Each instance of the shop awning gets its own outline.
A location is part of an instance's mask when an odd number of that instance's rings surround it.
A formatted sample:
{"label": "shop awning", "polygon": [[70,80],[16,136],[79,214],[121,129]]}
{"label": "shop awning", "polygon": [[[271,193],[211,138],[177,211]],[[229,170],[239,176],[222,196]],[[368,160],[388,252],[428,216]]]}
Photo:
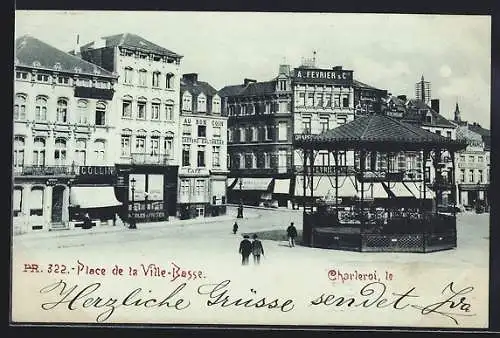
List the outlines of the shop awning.
{"label": "shop awning", "polygon": [[265,191],[269,190],[269,186],[273,178],[238,178],[235,183],[232,189],[235,191],[240,190],[248,190]]}
{"label": "shop awning", "polygon": [[[364,187],[364,193],[363,197],[366,199],[373,198],[371,199],[380,198],[388,198],[388,195],[382,184],[379,182],[374,182],[370,183],[365,183],[363,189]],[[361,197],[361,191],[358,193],[358,197]],[[359,182],[357,186],[361,189],[361,186]]]}
{"label": "shop awning", "polygon": [[409,189],[401,182],[388,182],[390,183],[386,183],[389,189],[394,195],[393,197],[412,197],[419,198],[418,190],[416,195],[414,194],[415,192]]}
{"label": "shop awning", "polygon": [[[423,199],[424,197],[424,188],[421,182],[404,182],[404,186],[418,199]],[[431,199],[435,198],[435,193],[431,189],[427,187],[426,190],[426,199]]]}
{"label": "shop awning", "polygon": [[275,179],[274,188],[273,193],[282,194],[289,194],[290,190],[290,179]]}
{"label": "shop awning", "polygon": [[[331,182],[327,176],[318,176],[313,179],[313,197],[326,197],[330,198],[335,196],[335,182],[333,179]],[[300,176],[296,178],[295,191],[295,196],[304,196],[304,191],[303,178],[304,177]],[[306,197],[311,197],[311,189],[309,180],[306,176]],[[343,179],[339,179],[339,186],[340,186]],[[339,188],[339,196],[341,196],[340,191],[342,190]]]}
{"label": "shop awning", "polygon": [[81,187],[75,186],[71,187],[71,191],[70,195],[71,199],[71,205],[77,205],[81,208],[87,209],[88,208],[100,208],[118,206],[123,204],[117,200],[114,191],[114,187],[110,186],[101,186]]}

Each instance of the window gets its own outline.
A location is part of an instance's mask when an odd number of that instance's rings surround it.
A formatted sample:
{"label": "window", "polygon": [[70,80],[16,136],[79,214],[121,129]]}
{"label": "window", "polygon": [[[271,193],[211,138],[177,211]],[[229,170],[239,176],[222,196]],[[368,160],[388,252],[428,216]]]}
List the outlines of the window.
{"label": "window", "polygon": [[104,126],[106,123],[106,106],[104,103],[100,102],[99,101],[96,105],[95,118],[95,125],[102,126]]}
{"label": "window", "polygon": [[280,80],[279,83],[279,90],[286,91],[287,89],[287,81],[285,80]]}
{"label": "window", "polygon": [[349,95],[347,95],[343,97],[343,108],[348,108],[349,106]]}
{"label": "window", "polygon": [[155,136],[157,137],[151,137],[150,142],[150,146],[151,150],[150,154],[153,155],[159,155],[160,151],[159,150],[159,137]]}
{"label": "window", "polygon": [[344,117],[338,117],[337,120],[337,125],[340,125],[338,126],[345,124],[346,122],[346,118]]}
{"label": "window", "polygon": [[75,154],[76,161],[75,161],[77,165],[86,165],[86,156],[87,140],[85,139],[77,139],[76,141]]}
{"label": "window", "polygon": [[256,126],[252,126],[251,129],[251,141],[258,141],[258,128]]}
{"label": "window", "polygon": [[166,116],[166,120],[171,121],[174,119],[173,114],[173,105],[171,104],[166,104],[165,107]]}
{"label": "window", "polygon": [[146,70],[142,69],[140,70],[139,71],[139,86],[146,86],[147,82],[147,74]]}
{"label": "window", "polygon": [[212,166],[215,167],[220,167],[220,146],[213,146],[212,153]]}
{"label": "window", "polygon": [[460,169],[460,182],[465,182],[465,169]]}
{"label": "window", "polygon": [[152,108],[151,115],[151,120],[159,120],[160,118],[160,103],[156,102],[153,102],[151,105],[151,110]]}
{"label": "window", "polygon": [[405,157],[406,157],[404,153],[400,153],[398,156],[398,169],[401,171],[406,169]]}
{"label": "window", "polygon": [[243,127],[239,129],[240,131],[240,142],[243,142],[241,143],[245,142],[245,135],[246,129]]}
{"label": "window", "polygon": [[65,76],[58,76],[57,80],[58,82],[58,84],[67,84],[65,85],[69,84],[69,77]]}
{"label": "window", "polygon": [[124,77],[124,83],[127,84],[132,84],[133,80],[133,69],[131,67],[127,67],[125,68]]}
{"label": "window", "polygon": [[28,78],[28,73],[26,72],[17,71],[16,74],[16,79],[21,80],[27,80]]}
{"label": "window", "polygon": [[206,126],[204,125],[200,125],[198,126],[197,127],[197,133],[198,137],[206,137]]}
{"label": "window", "polygon": [[54,157],[55,165],[59,165],[61,166],[66,164],[66,140],[61,138],[59,138],[55,140],[55,144]]}
{"label": "window", "polygon": [[29,202],[30,210],[30,216],[42,216],[43,214],[44,191],[42,187],[34,187],[31,189],[30,198],[30,204]]}
{"label": "window", "polygon": [[215,97],[214,97],[212,101],[212,113],[216,113],[217,114],[221,112],[221,108],[220,99]]}
{"label": "window", "polygon": [[22,208],[22,188],[20,187],[15,187],[13,193],[13,211],[14,217],[18,216],[21,212]]}
{"label": "window", "polygon": [[305,93],[301,92],[300,94],[299,92],[299,99],[297,103],[298,106],[305,106]]}
{"label": "window", "polygon": [[288,113],[288,103],[286,102],[279,102],[279,112],[282,113]]}
{"label": "window", "polygon": [[270,154],[268,153],[264,153],[264,168],[270,168],[271,162],[270,158]]}
{"label": "window", "polygon": [[316,93],[315,102],[315,106],[318,107],[323,107],[323,93],[319,92],[321,93]]}
{"label": "window", "polygon": [[244,157],[245,161],[244,162],[245,168],[249,169],[253,168],[253,154],[249,153],[246,153]]}
{"label": "window", "polygon": [[478,156],[478,162],[481,162],[482,164],[483,160],[483,156]]}
{"label": "window", "polygon": [[451,131],[447,131],[446,134],[447,138],[452,138],[452,132]]}
{"label": "window", "polygon": [[190,166],[190,145],[185,145],[187,144],[183,145],[182,154],[182,166]]}
{"label": "window", "polygon": [[33,165],[36,166],[44,166],[45,164],[45,151],[46,141],[44,138],[40,137],[36,137],[34,138],[33,151]]}
{"label": "window", "polygon": [[314,105],[314,93],[308,93],[307,96],[307,101],[306,105],[309,107],[315,106]]}
{"label": "window", "polygon": [[66,99],[60,98],[57,102],[57,119],[56,117],[57,122],[62,123],[67,123],[68,102]]}
{"label": "window", "polygon": [[146,102],[144,101],[139,101],[137,104],[137,118],[140,119],[145,119],[146,117]]}
{"label": "window", "polygon": [[111,87],[109,82],[100,81],[96,81],[95,83],[95,87],[97,88],[104,89],[110,89]]}
{"label": "window", "polygon": [[230,128],[228,128],[227,133],[227,139],[229,143],[232,143],[233,141],[234,133],[233,135],[233,130]]}
{"label": "window", "polygon": [[47,83],[49,82],[49,75],[45,74],[37,74],[37,77],[36,78],[38,82],[42,82]]}
{"label": "window", "polygon": [[95,140],[94,143],[94,153],[95,163],[98,164],[104,164],[105,158],[105,141],[103,140]]}
{"label": "window", "polygon": [[181,193],[183,195],[189,195],[190,182],[189,179],[181,179],[181,185],[180,183]]}
{"label": "window", "polygon": [[474,170],[470,169],[472,170],[469,170],[469,183],[474,183]]}
{"label": "window", "polygon": [[332,95],[330,94],[325,94],[325,99],[323,103],[323,107],[331,107],[331,105]]}
{"label": "window", "polygon": [[23,94],[16,94],[14,109],[14,120],[25,120],[26,118],[26,105],[27,99],[25,95]]}
{"label": "window", "polygon": [[302,117],[302,133],[305,134],[310,134],[311,132],[311,117]]}
{"label": "window", "polygon": [[340,94],[336,94],[334,97],[334,106],[335,108],[339,108],[340,106],[340,96],[341,98]]}
{"label": "window", "polygon": [[159,87],[160,85],[160,72],[153,72],[152,77],[152,87]]}
{"label": "window", "polygon": [[320,117],[320,122],[321,132],[325,132],[326,131],[329,129],[329,117],[325,116],[327,117]]}
{"label": "window", "polygon": [[482,183],[483,181],[483,170],[478,170],[478,183]]}
{"label": "window", "polygon": [[432,123],[432,116],[430,113],[426,115],[426,123]]}
{"label": "window", "polygon": [[164,140],[164,148],[165,154],[167,158],[172,158],[173,152],[173,138],[169,137],[166,137]]}
{"label": "window", "polygon": [[212,129],[212,133],[214,138],[220,138],[221,136],[221,127],[217,126],[213,126]]}
{"label": "window", "polygon": [[441,130],[437,130],[434,132],[438,135],[441,135]]}
{"label": "window", "polygon": [[187,111],[191,111],[192,109],[192,105],[191,96],[189,93],[185,93],[183,96],[182,106],[182,110]]}
{"label": "window", "polygon": [[200,167],[204,167],[206,166],[205,161],[205,146],[198,146],[197,157],[197,166]]}
{"label": "window", "polygon": [[24,137],[19,136],[15,136],[14,139],[14,152],[13,157],[14,155],[13,162],[14,168],[22,168],[24,164],[24,157],[25,141]]}
{"label": "window", "polygon": [[460,161],[461,162],[465,162],[465,156],[464,155],[460,155],[459,159]]}
{"label": "window", "polygon": [[206,112],[207,110],[206,100],[205,96],[204,96],[200,94],[200,97],[199,95],[197,103],[198,107],[197,108],[198,112]]}
{"label": "window", "polygon": [[88,79],[78,79],[77,82],[77,86],[84,87],[92,87],[92,81]]}
{"label": "window", "polygon": [[173,88],[174,76],[174,74],[170,73],[169,72],[166,76],[166,89],[170,89]]}
{"label": "window", "polygon": [[192,129],[190,124],[189,124],[186,120],[183,125],[183,135],[186,136],[190,136],[191,134]]}
{"label": "window", "polygon": [[124,156],[130,156],[131,148],[131,143],[130,145],[131,137],[132,136],[126,135],[122,135],[121,138],[121,155]]}
{"label": "window", "polygon": [[47,98],[45,97],[40,96],[36,98],[35,117],[36,122],[37,121],[46,121],[47,119]]}
{"label": "window", "polygon": [[82,124],[87,124],[88,120],[87,121],[88,107],[88,101],[84,100],[78,100],[77,105],[77,123]]}
{"label": "window", "polygon": [[136,143],[135,148],[136,152],[142,154],[146,152],[146,137],[144,136],[136,136]]}
{"label": "window", "polygon": [[123,99],[122,104],[122,118],[132,118],[132,99],[131,97],[127,97]]}
{"label": "window", "polygon": [[199,179],[197,179],[196,182],[195,191],[196,195],[200,196],[204,194],[205,192],[205,180]]}
{"label": "window", "polygon": [[278,127],[278,139],[281,141],[286,141],[287,139],[287,122],[279,122]]}
{"label": "window", "polygon": [[469,162],[473,163],[475,159],[475,156],[471,155],[469,157]]}

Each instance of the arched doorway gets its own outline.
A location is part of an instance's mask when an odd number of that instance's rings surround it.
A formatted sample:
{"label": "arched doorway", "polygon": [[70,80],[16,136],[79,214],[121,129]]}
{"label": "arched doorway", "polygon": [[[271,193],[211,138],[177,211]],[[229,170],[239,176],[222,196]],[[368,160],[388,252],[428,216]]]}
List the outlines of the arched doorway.
{"label": "arched doorway", "polygon": [[62,222],[62,217],[63,199],[65,187],[63,186],[58,185],[53,187],[52,196],[52,203],[51,222],[56,224]]}

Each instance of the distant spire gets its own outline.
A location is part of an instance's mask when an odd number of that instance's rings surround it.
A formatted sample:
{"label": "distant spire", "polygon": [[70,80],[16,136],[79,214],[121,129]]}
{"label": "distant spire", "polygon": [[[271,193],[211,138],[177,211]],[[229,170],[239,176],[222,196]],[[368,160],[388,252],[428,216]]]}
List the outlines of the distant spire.
{"label": "distant spire", "polygon": [[456,106],[454,114],[454,120],[457,122],[461,122],[460,111],[458,101],[457,99]]}
{"label": "distant spire", "polygon": [[422,74],[421,79],[422,83],[424,80],[424,75]]}

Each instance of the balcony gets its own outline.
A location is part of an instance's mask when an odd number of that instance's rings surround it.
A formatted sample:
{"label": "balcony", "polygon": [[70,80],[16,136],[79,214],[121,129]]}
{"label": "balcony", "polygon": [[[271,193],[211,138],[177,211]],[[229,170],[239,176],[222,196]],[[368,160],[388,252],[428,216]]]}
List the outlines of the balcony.
{"label": "balcony", "polygon": [[157,154],[137,153],[133,153],[129,155],[131,159],[131,164],[142,165],[171,165],[173,164],[173,160],[167,155],[163,154]]}
{"label": "balcony", "polygon": [[112,89],[105,89],[101,88],[89,87],[78,86],[76,87],[75,88],[75,97],[84,98],[96,99],[105,100],[112,100],[114,94],[114,90]]}
{"label": "balcony", "polygon": [[59,166],[28,166],[13,168],[14,175],[19,176],[73,176],[78,174],[79,166],[67,165],[61,165]]}
{"label": "balcony", "polygon": [[267,176],[284,175],[288,175],[292,174],[292,168],[288,167],[276,167],[274,168],[230,168],[230,176],[235,177],[241,177],[246,175],[255,176]]}
{"label": "balcony", "polygon": [[[335,175],[336,170],[335,166],[321,165],[316,165],[314,166],[313,167],[313,175],[326,175],[331,176]],[[352,166],[339,166],[338,169],[338,174],[341,175],[350,175],[354,174],[354,167]],[[304,167],[302,166],[295,166],[295,173],[299,175],[304,173]],[[306,174],[310,175],[310,166],[306,166]]]}

